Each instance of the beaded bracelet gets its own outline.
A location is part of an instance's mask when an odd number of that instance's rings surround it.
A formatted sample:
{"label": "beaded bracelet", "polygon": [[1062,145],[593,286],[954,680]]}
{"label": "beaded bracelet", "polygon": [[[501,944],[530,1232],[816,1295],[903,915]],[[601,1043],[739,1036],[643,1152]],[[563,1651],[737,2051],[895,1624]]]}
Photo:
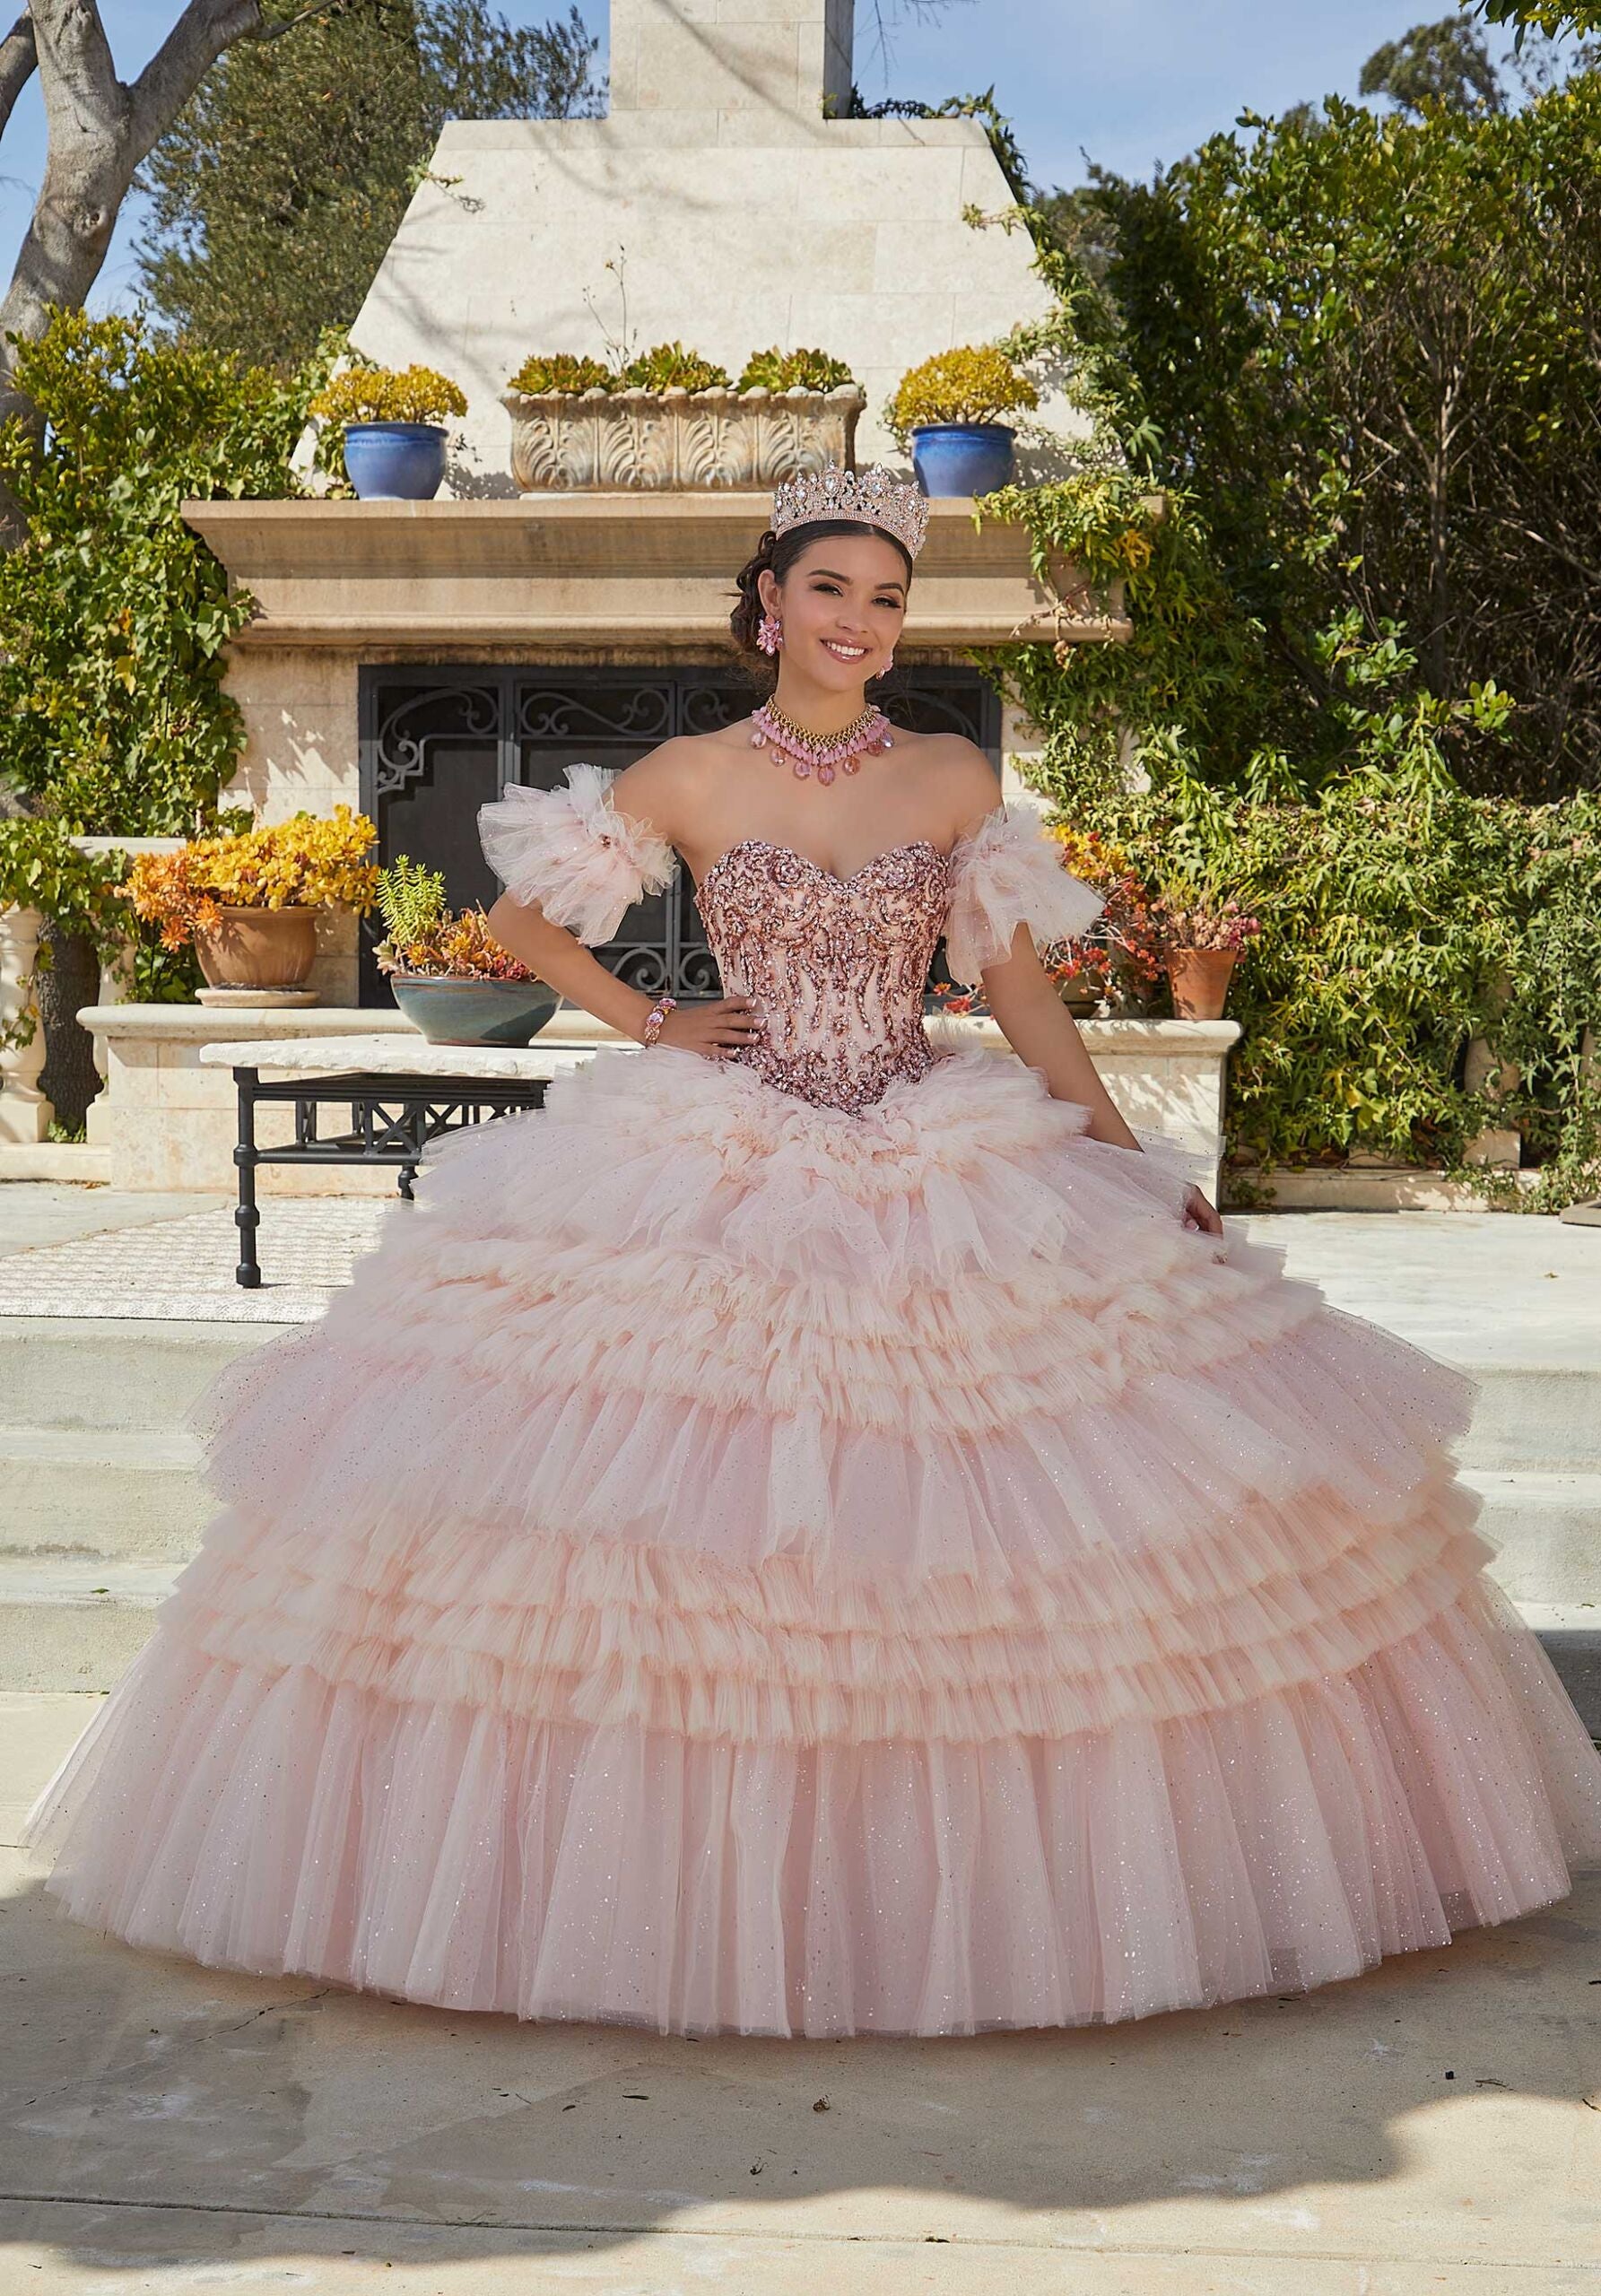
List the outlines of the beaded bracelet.
{"label": "beaded bracelet", "polygon": [[677,1000],[670,995],[663,994],[652,1005],[645,1020],[640,1040],[643,1047],[648,1048],[656,1045],[668,1012],[676,1008]]}

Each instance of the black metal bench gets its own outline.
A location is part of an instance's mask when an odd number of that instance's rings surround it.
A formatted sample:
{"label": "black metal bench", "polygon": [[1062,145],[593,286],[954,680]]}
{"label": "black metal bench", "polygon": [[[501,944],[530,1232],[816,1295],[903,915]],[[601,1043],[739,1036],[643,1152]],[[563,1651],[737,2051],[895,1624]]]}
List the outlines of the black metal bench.
{"label": "black metal bench", "polygon": [[[398,1194],[411,1202],[417,1169],[431,1141],[484,1121],[542,1107],[547,1080],[378,1073],[280,1075],[264,1083],[257,1067],[234,1066],[232,1073],[238,1091],[239,1128],[234,1160],[239,1179],[235,1222],[240,1236],[236,1283],[243,1288],[259,1288],[262,1281],[257,1248],[260,1213],[255,1177],[260,1164],[381,1165],[396,1167]],[[294,1139],[281,1147],[262,1147],[256,1139],[256,1110],[261,1103],[289,1103],[294,1108]],[[349,1110],[349,1121],[341,1131],[325,1132],[319,1116],[328,1108]]]}

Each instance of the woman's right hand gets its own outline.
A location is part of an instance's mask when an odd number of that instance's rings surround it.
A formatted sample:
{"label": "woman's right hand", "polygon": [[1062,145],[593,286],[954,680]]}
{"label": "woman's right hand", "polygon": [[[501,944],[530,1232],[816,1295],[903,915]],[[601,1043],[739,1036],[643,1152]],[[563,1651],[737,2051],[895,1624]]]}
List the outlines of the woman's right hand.
{"label": "woman's right hand", "polygon": [[763,1024],[753,999],[741,993],[716,1001],[680,1004],[666,1014],[657,1040],[712,1059],[727,1060],[743,1047],[759,1039]]}

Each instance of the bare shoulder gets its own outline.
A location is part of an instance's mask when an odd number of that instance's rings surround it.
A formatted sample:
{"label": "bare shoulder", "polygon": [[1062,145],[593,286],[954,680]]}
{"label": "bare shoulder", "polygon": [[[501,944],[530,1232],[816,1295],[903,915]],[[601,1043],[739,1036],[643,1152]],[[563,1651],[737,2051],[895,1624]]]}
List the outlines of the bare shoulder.
{"label": "bare shoulder", "polygon": [[930,802],[944,815],[953,836],[967,832],[1000,804],[1002,793],[995,766],[986,752],[969,738],[951,732],[914,736],[916,745],[908,760],[927,787]]}
{"label": "bare shoulder", "polygon": [[620,772],[611,788],[612,802],[624,813],[645,822],[674,844],[697,817],[728,752],[727,733],[671,736]]}

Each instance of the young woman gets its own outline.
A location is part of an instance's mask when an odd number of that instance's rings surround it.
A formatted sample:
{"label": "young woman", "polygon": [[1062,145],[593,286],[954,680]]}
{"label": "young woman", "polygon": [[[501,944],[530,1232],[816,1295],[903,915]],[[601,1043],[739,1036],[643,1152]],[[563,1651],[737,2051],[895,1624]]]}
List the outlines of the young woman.
{"label": "young woman", "polygon": [[[128,1941],[262,1972],[300,1972],[423,2002],[692,2032],[931,2034],[1112,2019],[1317,1984],[1558,1900],[1601,1848],[1601,1762],[1536,1640],[1482,1570],[1491,1552],[1448,1449],[1469,1413],[1471,1381],[1283,1274],[1282,1254],[1231,1238],[1170,1144],[1118,1117],[1038,961],[1033,940],[1081,933],[1101,906],[1037,829],[1005,812],[985,759],[961,738],[892,734],[864,698],[901,633],[926,506],[876,470],[789,483],[740,586],[735,635],[778,655],[773,700],[724,733],[669,742],[613,778],[579,764],[556,791],[510,790],[482,817],[504,943],[569,996],[647,1048],[603,1051],[553,1084],[544,1110],[452,1139],[320,1324],[249,1357],[215,1391],[210,1468],[224,1505],[142,1653],[29,1822],[68,1911]],[[680,1006],[626,987],[589,952],[685,860],[727,995]],[[980,981],[1019,1061],[929,1036],[921,988],[940,935],[957,978]]]}

